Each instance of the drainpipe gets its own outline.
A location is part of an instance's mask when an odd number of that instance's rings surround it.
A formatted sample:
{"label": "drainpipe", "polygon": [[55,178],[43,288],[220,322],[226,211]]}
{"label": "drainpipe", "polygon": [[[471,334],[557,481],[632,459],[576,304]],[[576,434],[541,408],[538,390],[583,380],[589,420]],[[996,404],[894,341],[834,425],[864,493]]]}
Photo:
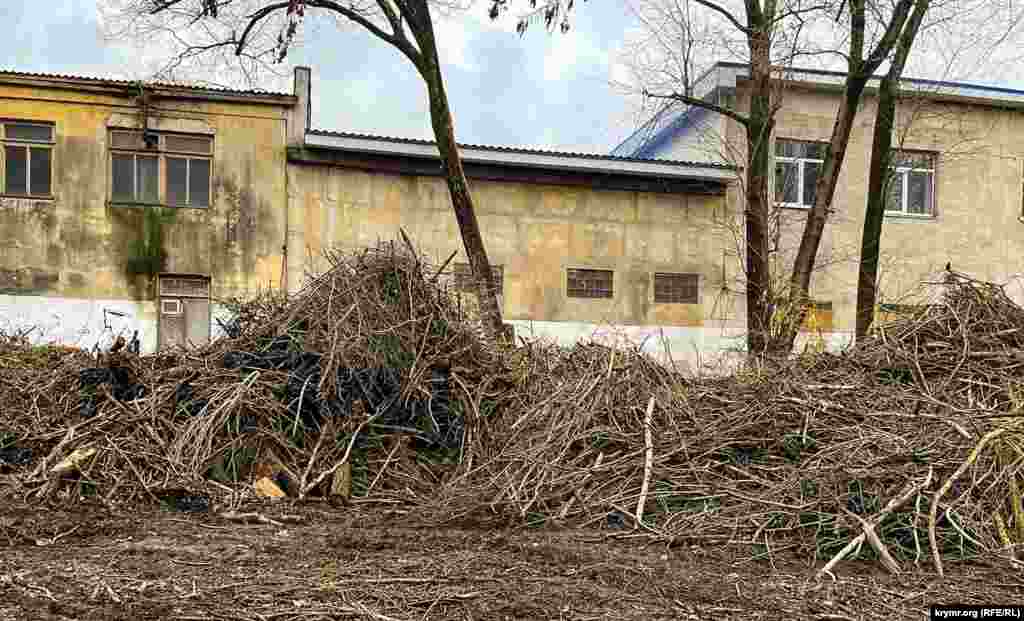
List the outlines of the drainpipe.
{"label": "drainpipe", "polygon": [[[297,291],[301,284],[303,251],[304,247],[304,230],[303,213],[299,187],[293,187],[289,172],[289,166],[286,156],[285,171],[287,200],[285,218],[286,233],[284,255],[285,288],[289,292]],[[298,100],[288,113],[287,122],[287,147],[292,148],[303,148],[305,144],[305,134],[310,129],[311,106],[311,71],[309,67],[300,66],[294,68],[293,81],[293,92]]]}

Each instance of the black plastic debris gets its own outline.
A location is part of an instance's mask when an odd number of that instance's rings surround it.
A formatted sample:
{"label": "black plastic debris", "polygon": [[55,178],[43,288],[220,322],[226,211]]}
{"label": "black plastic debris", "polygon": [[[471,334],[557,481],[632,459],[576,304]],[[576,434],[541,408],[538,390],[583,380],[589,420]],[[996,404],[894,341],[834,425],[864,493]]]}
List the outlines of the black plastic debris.
{"label": "black plastic debris", "polygon": [[607,524],[609,528],[616,529],[622,529],[626,528],[625,515],[618,511],[611,511],[607,516]]}
{"label": "black plastic debris", "polygon": [[142,397],[147,393],[144,385],[134,382],[131,371],[124,367],[113,367],[109,368],[89,368],[79,371],[79,385],[81,390],[95,389],[104,384],[110,384],[112,396],[119,401],[130,401]]}
{"label": "black plastic debris", "polygon": [[183,413],[189,416],[195,416],[201,413],[207,407],[208,399],[195,399],[195,389],[187,379],[175,388],[175,407],[174,409],[176,413]]}
{"label": "black plastic debris", "polygon": [[157,496],[167,507],[173,510],[184,512],[208,512],[210,508],[210,497],[200,494],[195,494],[182,490],[172,490],[159,493]]}
{"label": "black plastic debris", "polygon": [[[297,350],[295,341],[285,336],[278,336],[264,341],[252,351],[229,351],[224,354],[223,367],[230,369],[255,369],[285,371],[287,376],[277,392],[290,420],[298,421],[304,431],[318,432],[326,419],[350,417],[356,401],[362,402],[368,415],[375,416],[374,425],[378,430],[414,434],[417,448],[436,449],[456,449],[461,445],[465,430],[464,418],[453,406],[450,372],[444,369],[433,369],[429,381],[429,394],[402,399],[403,377],[401,371],[389,367],[367,368],[340,368],[325,383],[322,374],[322,354]],[[363,448],[369,440],[368,430],[364,430],[356,440],[355,448]],[[179,402],[192,397],[190,391],[179,394]],[[331,396],[325,399],[320,391],[322,385]]]}
{"label": "black plastic debris", "polygon": [[4,448],[0,448],[0,471],[5,471],[10,469],[28,465],[32,460],[33,453],[31,449],[13,446],[9,446]]}

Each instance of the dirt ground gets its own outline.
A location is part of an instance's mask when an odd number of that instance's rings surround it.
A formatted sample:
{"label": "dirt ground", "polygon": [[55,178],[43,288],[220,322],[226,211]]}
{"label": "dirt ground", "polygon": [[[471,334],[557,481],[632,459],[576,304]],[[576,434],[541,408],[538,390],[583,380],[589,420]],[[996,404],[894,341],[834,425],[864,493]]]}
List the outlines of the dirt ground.
{"label": "dirt ground", "polygon": [[85,505],[46,509],[7,505],[0,508],[0,619],[5,620],[211,620],[418,619],[923,619],[932,603],[1018,604],[1024,602],[1024,578],[1002,560],[950,566],[943,581],[923,566],[893,577],[868,562],[842,563],[836,581],[815,579],[806,561],[776,557],[773,563],[733,557],[719,547],[691,542],[674,546],[652,545],[630,531],[533,529],[501,530],[428,525],[412,513],[376,507],[337,507],[321,504],[296,506],[285,504],[243,507],[289,523],[279,524],[229,522],[216,507],[209,513],[180,513],[151,506],[112,508]]}

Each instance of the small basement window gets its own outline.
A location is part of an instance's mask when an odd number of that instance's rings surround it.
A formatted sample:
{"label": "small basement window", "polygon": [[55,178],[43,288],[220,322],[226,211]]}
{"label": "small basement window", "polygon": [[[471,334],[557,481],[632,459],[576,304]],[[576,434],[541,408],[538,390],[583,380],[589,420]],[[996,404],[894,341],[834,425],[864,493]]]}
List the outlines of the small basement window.
{"label": "small basement window", "polygon": [[573,298],[609,299],[613,298],[613,271],[609,270],[589,269],[567,269],[567,296]]}
{"label": "small basement window", "polygon": [[699,304],[699,275],[691,273],[654,273],[654,302],[661,304]]}
{"label": "small basement window", "polygon": [[17,196],[51,197],[52,193],[52,154],[54,139],[54,125],[35,122],[7,121],[0,123],[0,139],[3,145],[3,183],[0,187],[0,193]]}
{"label": "small basement window", "polygon": [[[472,294],[477,294],[471,267],[468,263],[457,263],[453,266],[454,282],[457,291]],[[503,295],[503,265],[491,265],[492,284],[497,295]]]}

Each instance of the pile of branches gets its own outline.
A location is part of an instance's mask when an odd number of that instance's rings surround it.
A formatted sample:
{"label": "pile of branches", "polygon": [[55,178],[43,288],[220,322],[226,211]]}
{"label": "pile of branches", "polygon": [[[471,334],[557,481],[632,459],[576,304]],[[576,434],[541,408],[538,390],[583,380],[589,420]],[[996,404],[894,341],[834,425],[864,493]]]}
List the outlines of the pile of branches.
{"label": "pile of branches", "polygon": [[860,555],[914,559],[963,558],[1024,541],[1019,472],[1024,456],[1024,434],[1019,424],[1024,394],[1024,312],[999,287],[952,274],[941,299],[921,312],[881,326],[876,336],[840,354],[814,353],[769,366],[752,366],[728,378],[685,379],[640,354],[589,344],[567,350],[519,351],[521,364],[531,366],[514,406],[490,423],[492,442],[486,463],[453,482],[444,501],[456,517],[513,517],[531,524],[626,527],[673,542],[720,542],[748,546],[755,556],[767,559],[787,549],[825,560],[851,553],[851,542]]}
{"label": "pile of branches", "polygon": [[[349,467],[353,495],[416,504],[438,519],[608,528],[676,543],[695,541],[747,546],[758,559],[793,550],[820,560],[857,554],[914,559],[965,558],[1024,540],[1019,472],[1024,452],[1019,420],[1024,360],[1024,312],[997,286],[951,275],[943,296],[920,313],[887,323],[873,337],[840,354],[813,353],[770,365],[753,364],[727,378],[683,377],[637,350],[582,343],[570,348],[524,341],[517,347],[489,346],[471,313],[447,290],[444,266],[432,266],[407,243],[329,255],[330,269],[294,296],[270,293],[232,305],[234,320],[221,326],[228,335],[204,347],[142,356],[111,354],[100,362],[71,354],[15,373],[0,373],[0,490],[38,500],[65,493],[112,499],[162,499],[166,490],[250,489],[256,477],[270,477],[289,496],[327,494],[336,473]],[[0,357],[23,354],[28,344],[7,344]],[[55,478],[54,465],[79,459]]]}
{"label": "pile of branches", "polygon": [[[34,455],[30,465],[6,463],[7,482],[28,498],[49,498],[59,493],[125,500],[159,498],[165,490],[215,491],[224,487],[237,489],[262,476],[270,477],[285,494],[300,497],[328,493],[335,471],[347,463],[354,495],[392,494],[408,501],[430,490],[465,457],[467,433],[475,415],[475,389],[500,381],[501,358],[481,337],[479,327],[442,283],[446,278],[409,248],[389,243],[353,253],[330,253],[330,269],[292,297],[267,292],[252,300],[230,302],[234,320],[221,326],[228,335],[202,348],[139,356],[115,352],[96,360],[88,356],[67,356],[58,364],[42,363],[18,373],[0,375],[0,448]],[[84,461],[55,479],[54,467],[76,452]],[[23,354],[32,348],[22,342],[15,347]]]}

